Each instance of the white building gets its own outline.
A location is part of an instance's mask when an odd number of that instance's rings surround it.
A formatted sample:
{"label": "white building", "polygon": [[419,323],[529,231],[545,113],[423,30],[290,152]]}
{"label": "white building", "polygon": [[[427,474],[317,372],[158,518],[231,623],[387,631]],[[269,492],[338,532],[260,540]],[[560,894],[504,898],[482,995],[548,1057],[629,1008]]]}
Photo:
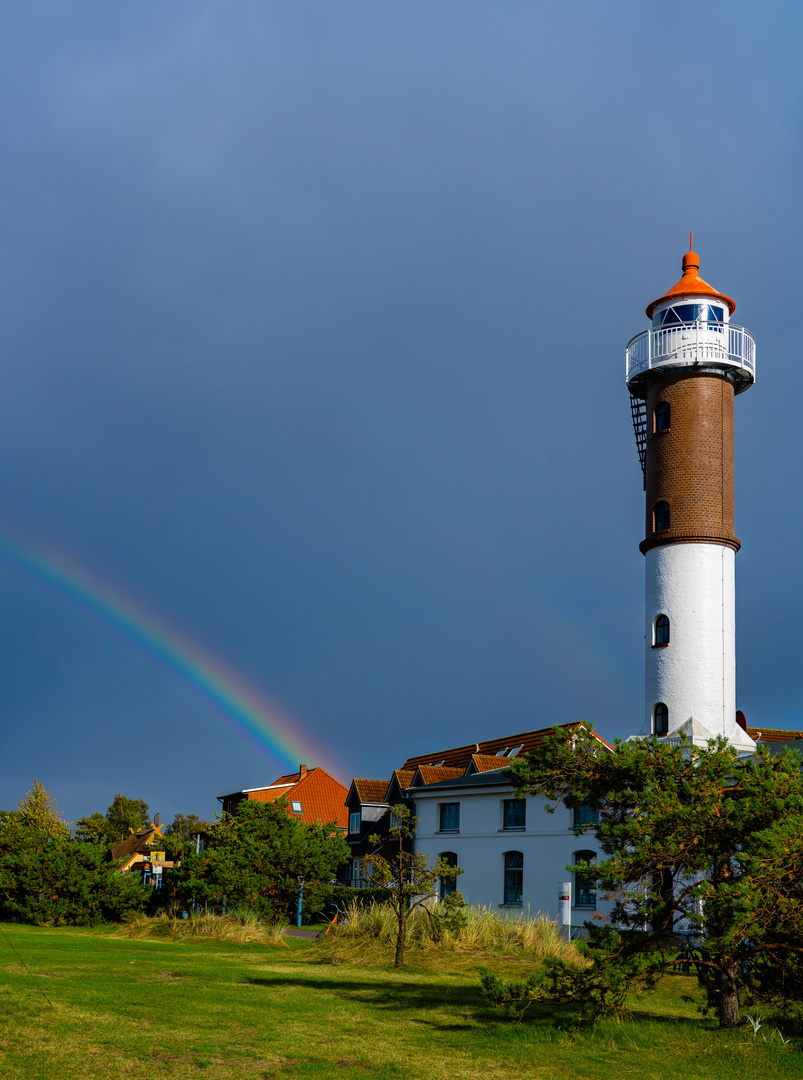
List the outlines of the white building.
{"label": "white building", "polygon": [[[546,811],[546,798],[531,795],[519,800],[510,781],[503,776],[503,765],[499,770],[478,773],[409,790],[419,820],[415,847],[432,861],[441,857],[464,869],[456,884],[468,905],[485,905],[504,911],[541,912],[555,919],[558,914],[560,885],[571,878],[571,926],[578,928],[596,913],[606,914],[611,906],[598,898],[593,885],[567,872],[567,863],[594,862],[598,854],[593,831],[577,837],[573,826],[591,820],[588,814],[558,805],[553,814]],[[441,881],[441,895],[446,896],[454,886],[449,880]]]}
{"label": "white building", "polygon": [[[521,911],[558,917],[560,885],[571,880],[571,925],[578,929],[595,914],[606,915],[612,906],[597,896],[594,887],[566,870],[568,864],[594,861],[599,854],[593,829],[576,836],[576,829],[593,823],[593,816],[587,808],[573,811],[560,804],[550,814],[545,797],[532,794],[518,800],[509,770],[510,758],[537,750],[554,730],[554,726],[408,759],[400,773],[414,775],[404,793],[419,820],[416,831],[415,848],[434,862],[439,856],[464,870],[455,883],[468,904],[488,906],[501,912]],[[441,895],[446,896],[456,885],[450,879],[441,880]],[[612,746],[596,735],[602,753],[612,752]]]}

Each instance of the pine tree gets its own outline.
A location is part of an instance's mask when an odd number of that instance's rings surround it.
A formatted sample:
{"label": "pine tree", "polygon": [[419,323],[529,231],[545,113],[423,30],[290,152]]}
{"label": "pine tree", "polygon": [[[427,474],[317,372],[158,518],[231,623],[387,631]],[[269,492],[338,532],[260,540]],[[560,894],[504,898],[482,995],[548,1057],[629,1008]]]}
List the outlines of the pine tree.
{"label": "pine tree", "polygon": [[22,824],[29,829],[34,830],[43,836],[56,837],[64,837],[68,830],[67,824],[62,820],[57,803],[50,793],[38,779],[34,779],[33,787],[19,803],[17,813]]}
{"label": "pine tree", "polygon": [[[803,784],[800,755],[789,751],[772,756],[760,745],[757,754],[742,759],[723,739],[703,748],[684,742],[674,747],[659,738],[617,743],[613,752],[604,751],[588,731],[557,731],[537,753],[511,763],[521,792],[538,793],[572,807],[589,803],[599,814],[599,824],[578,826],[577,833],[593,830],[604,859],[568,869],[595,882],[615,902],[609,925],[588,923],[590,967],[581,970],[553,964],[545,978],[532,978],[525,996],[583,1001],[587,1010],[598,1014],[622,1004],[632,984],[649,985],[678,966],[678,931],[691,930],[699,943],[691,964],[723,1029],[740,1023],[739,993],[756,991],[785,1006],[803,997]],[[496,1003],[511,1004],[513,989],[490,978],[485,988]]]}

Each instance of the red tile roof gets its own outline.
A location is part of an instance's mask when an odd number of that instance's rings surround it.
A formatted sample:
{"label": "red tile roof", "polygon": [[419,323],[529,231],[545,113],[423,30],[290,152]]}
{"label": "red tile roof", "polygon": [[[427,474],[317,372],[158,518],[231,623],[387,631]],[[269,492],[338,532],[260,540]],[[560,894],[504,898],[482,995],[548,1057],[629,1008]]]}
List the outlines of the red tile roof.
{"label": "red tile roof", "polygon": [[361,803],[385,803],[388,789],[388,780],[358,779],[355,778],[352,782],[354,786]]}
{"label": "red tile roof", "polygon": [[423,784],[427,785],[440,782],[440,781],[456,779],[463,776],[465,770],[461,768],[433,767],[424,765],[419,767],[416,771],[420,777]]}
{"label": "red tile roof", "polygon": [[774,729],[753,727],[746,727],[746,733],[755,741],[771,742],[803,739],[803,731]]}
{"label": "red tile roof", "polygon": [[[511,750],[516,749],[515,756],[520,756],[531,752],[544,745],[546,738],[558,729],[586,726],[581,721],[568,724],[554,725],[546,728],[484,741],[463,746],[415,756],[410,758],[403,764],[402,769],[407,770],[429,766],[435,766],[463,770],[467,767],[473,756],[496,757],[499,751],[505,752],[497,757],[497,761],[504,761]],[[612,748],[607,742],[594,733],[596,737],[606,746]]]}
{"label": "red tile roof", "polygon": [[[236,799],[239,803],[243,798],[268,803],[286,796],[289,803],[288,813],[309,823],[327,823],[332,822],[345,829],[348,823],[345,801],[348,793],[347,789],[323,769],[319,767],[308,769],[303,766],[300,772],[283,776],[266,788],[244,790],[228,796],[219,796],[220,801],[226,798]],[[299,814],[293,814],[292,801],[300,801],[303,811]]]}
{"label": "red tile roof", "polygon": [[482,772],[495,770],[507,767],[509,764],[509,758],[495,755],[473,754],[470,760],[477,772]]}

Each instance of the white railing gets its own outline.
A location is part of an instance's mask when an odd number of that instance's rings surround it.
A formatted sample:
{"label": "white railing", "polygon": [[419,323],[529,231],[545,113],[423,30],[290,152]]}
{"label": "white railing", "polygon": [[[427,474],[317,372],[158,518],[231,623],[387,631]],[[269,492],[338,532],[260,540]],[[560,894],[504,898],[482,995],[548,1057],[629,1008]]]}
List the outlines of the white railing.
{"label": "white railing", "polygon": [[642,373],[656,367],[673,366],[709,365],[742,370],[744,383],[750,384],[755,380],[755,336],[748,330],[736,324],[699,321],[693,323],[679,324],[651,328],[634,337],[626,347],[626,376],[628,383]]}

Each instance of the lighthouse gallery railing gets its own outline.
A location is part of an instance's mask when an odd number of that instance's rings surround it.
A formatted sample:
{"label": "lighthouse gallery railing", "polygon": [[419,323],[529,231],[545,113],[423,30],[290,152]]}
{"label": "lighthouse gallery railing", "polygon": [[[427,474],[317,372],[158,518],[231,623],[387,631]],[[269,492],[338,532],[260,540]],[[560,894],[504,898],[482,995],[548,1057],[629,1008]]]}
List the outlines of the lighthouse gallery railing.
{"label": "lighthouse gallery railing", "polygon": [[755,378],[755,337],[749,330],[735,324],[698,321],[693,323],[679,324],[651,328],[634,337],[628,344],[626,351],[626,376],[628,382],[641,373],[651,368],[676,363],[684,366],[699,363],[744,369],[750,373],[751,381]]}

